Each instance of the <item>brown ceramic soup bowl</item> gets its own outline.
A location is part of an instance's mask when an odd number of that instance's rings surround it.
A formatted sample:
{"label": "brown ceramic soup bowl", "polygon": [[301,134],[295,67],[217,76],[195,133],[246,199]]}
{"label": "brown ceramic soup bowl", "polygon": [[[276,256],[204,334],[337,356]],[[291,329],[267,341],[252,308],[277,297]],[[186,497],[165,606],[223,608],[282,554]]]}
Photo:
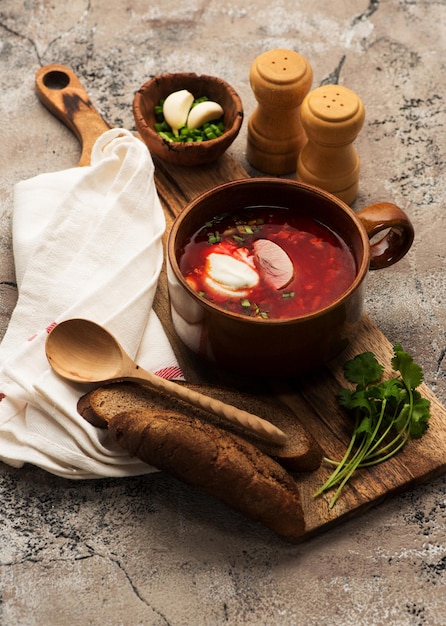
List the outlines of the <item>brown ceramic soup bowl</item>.
{"label": "brown ceramic soup bowl", "polygon": [[[291,180],[272,178],[253,178],[238,180],[220,185],[202,194],[188,204],[175,221],[169,235],[167,249],[167,267],[171,314],[175,330],[182,341],[192,350],[220,368],[250,376],[280,378],[302,374],[322,366],[341,353],[347,346],[362,313],[364,293],[364,280],[369,270],[379,270],[398,262],[410,249],[414,236],[413,226],[405,213],[392,203],[376,203],[356,213],[341,200],[318,188]],[[352,282],[342,294],[326,306],[309,314],[283,319],[262,319],[228,311],[195,292],[184,278],[179,263],[186,245],[194,234],[209,220],[223,213],[236,213],[248,206],[257,205],[282,207],[317,220],[336,233],[346,243],[354,258],[356,274]]]}

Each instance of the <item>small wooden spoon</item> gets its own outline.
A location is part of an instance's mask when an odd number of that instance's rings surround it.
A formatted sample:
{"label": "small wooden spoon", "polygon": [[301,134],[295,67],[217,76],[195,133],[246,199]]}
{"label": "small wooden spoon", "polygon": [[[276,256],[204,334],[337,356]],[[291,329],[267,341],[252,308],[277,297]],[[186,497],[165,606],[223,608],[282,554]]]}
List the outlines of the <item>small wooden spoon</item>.
{"label": "small wooden spoon", "polygon": [[268,421],[242,410],[158,376],[139,367],[124,350],[117,340],[103,327],[91,321],[83,319],[71,319],[59,323],[49,334],[46,341],[46,356],[53,370],[63,378],[80,383],[98,383],[128,380],[145,384],[236,423],[261,438],[278,443],[284,443],[287,438],[286,434]]}

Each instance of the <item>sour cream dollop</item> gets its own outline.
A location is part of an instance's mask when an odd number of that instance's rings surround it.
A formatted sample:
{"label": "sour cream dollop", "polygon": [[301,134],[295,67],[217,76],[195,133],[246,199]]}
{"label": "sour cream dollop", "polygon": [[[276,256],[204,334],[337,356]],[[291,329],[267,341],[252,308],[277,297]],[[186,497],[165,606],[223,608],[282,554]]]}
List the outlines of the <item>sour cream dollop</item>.
{"label": "sour cream dollop", "polygon": [[214,253],[208,255],[206,262],[206,272],[205,281],[208,287],[220,294],[229,296],[244,297],[248,295],[250,290],[258,284],[260,279],[258,272],[246,262],[235,258],[226,254]]}

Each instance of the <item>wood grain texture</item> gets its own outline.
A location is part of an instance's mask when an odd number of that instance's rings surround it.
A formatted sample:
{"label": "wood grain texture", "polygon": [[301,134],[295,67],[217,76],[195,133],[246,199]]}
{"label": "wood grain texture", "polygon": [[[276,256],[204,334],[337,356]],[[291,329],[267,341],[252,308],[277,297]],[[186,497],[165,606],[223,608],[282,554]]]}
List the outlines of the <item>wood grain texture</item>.
{"label": "wood grain texture", "polygon": [[36,72],[35,81],[36,94],[44,106],[55,116],[59,119],[73,132],[80,142],[82,150],[78,164],[80,167],[90,164],[91,151],[97,138],[111,127],[94,106],[75,73],[69,67],[58,64],[51,64],[42,67]]}
{"label": "wood grain texture", "polygon": [[[421,440],[412,441],[395,457],[383,464],[360,471],[344,490],[342,496],[333,508],[329,510],[330,492],[314,500],[313,493],[325,481],[331,470],[325,463],[316,472],[294,475],[301,494],[307,529],[302,539],[306,539],[370,508],[385,498],[408,489],[442,474],[446,471],[446,410],[427,386],[423,384],[419,391],[431,401],[431,417],[429,429]],[[363,351],[372,350],[389,372],[393,349],[391,344],[368,316],[364,315],[354,334],[350,345],[340,358],[324,370],[306,378],[287,382],[286,387],[271,389],[271,395],[276,394],[292,408],[300,422],[318,441],[326,456],[339,458],[345,450],[351,435],[351,424],[346,414],[338,407],[335,396],[339,387],[345,384],[341,366],[348,359]],[[94,108],[83,88],[69,68],[51,65],[44,68],[36,74],[36,91],[43,104],[75,133],[83,147],[79,165],[89,164],[90,151],[95,139],[110,126]],[[248,177],[246,170],[226,153],[215,163],[195,168],[183,168],[154,158],[156,187],[166,215],[166,239],[173,221],[189,201],[206,190],[228,181]],[[217,371],[190,352],[177,337],[171,322],[165,267],[161,274],[154,305],[188,382],[196,382],[232,384],[237,389],[252,388],[252,382],[232,378],[230,373]],[[56,78],[68,76],[67,84],[49,86],[43,82],[48,73],[56,72]],[[75,105],[66,106],[74,97]],[[265,382],[260,386],[265,392]]]}
{"label": "wood grain texture", "polygon": [[[304,540],[364,511],[386,498],[443,474],[446,470],[446,410],[424,383],[420,389],[422,395],[430,399],[432,416],[429,429],[421,440],[412,441],[394,458],[378,466],[360,471],[344,490],[342,495],[333,508],[329,510],[330,492],[314,499],[313,494],[331,472],[330,466],[324,463],[316,472],[293,475],[301,492],[306,524]],[[282,388],[271,388],[271,394],[279,396],[295,413],[300,422],[317,440],[328,457],[341,458],[350,438],[352,425],[347,415],[337,404],[336,395],[338,388],[346,384],[341,367],[345,361],[363,351],[373,351],[386,369],[386,374],[391,374],[390,361],[393,355],[393,346],[368,316],[364,314],[347,350],[324,370],[305,378],[287,382]],[[247,177],[246,171],[227,154],[213,165],[191,171],[155,160],[157,189],[166,214],[167,226],[166,238],[172,222],[189,200],[213,186],[231,180]],[[231,383],[239,389],[252,385],[252,381],[232,380],[230,374],[215,370],[190,352],[176,336],[170,318],[166,277],[163,269],[155,301],[155,307],[187,379],[192,382]]]}

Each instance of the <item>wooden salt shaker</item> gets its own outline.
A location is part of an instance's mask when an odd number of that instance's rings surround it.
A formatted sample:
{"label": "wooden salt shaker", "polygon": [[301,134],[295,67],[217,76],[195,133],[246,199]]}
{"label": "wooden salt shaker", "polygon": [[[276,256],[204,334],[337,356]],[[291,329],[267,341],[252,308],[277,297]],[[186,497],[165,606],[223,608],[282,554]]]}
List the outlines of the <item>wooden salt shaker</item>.
{"label": "wooden salt shaker", "polygon": [[353,144],[364,122],[365,112],[361,99],[350,89],[337,85],[324,85],[308,93],[301,106],[301,119],[308,141],[298,156],[296,180],[314,185],[331,193],[348,204],[352,204],[358,192],[360,161]]}
{"label": "wooden salt shaker", "polygon": [[276,49],[267,52],[256,58],[250,69],[250,83],[258,105],[248,121],[247,159],[256,169],[267,174],[278,175],[295,172],[298,154],[306,139],[300,120],[300,106],[304,98],[311,88],[313,73],[310,65],[306,59],[294,51],[285,49]]}

